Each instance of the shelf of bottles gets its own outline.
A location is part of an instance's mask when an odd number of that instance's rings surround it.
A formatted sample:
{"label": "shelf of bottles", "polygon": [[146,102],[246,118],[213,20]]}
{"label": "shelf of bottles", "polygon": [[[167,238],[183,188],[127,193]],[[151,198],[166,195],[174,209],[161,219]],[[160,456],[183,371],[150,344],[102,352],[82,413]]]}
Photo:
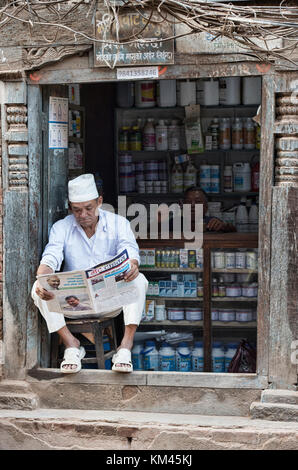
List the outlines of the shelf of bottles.
{"label": "shelf of bottles", "polygon": [[212,280],[211,293],[211,298],[212,302],[211,315],[212,325],[219,321],[231,324],[236,322],[243,325],[256,321],[257,310],[258,282],[258,267],[257,260],[258,254],[257,249],[252,249],[238,248],[234,249],[211,250],[211,257]]}

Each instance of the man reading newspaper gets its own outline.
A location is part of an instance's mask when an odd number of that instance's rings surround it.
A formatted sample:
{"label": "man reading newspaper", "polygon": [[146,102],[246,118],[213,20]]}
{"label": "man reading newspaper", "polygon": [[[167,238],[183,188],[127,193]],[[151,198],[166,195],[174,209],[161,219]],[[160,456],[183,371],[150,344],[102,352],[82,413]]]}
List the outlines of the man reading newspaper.
{"label": "man reading newspaper", "polygon": [[[86,270],[107,260],[112,258],[124,250],[127,250],[131,268],[124,274],[124,279],[136,288],[137,292],[135,302],[114,310],[101,313],[100,317],[104,316],[108,318],[115,317],[123,310],[125,327],[124,335],[117,352],[112,359],[113,365],[112,369],[119,372],[132,372],[131,351],[136,330],[140,322],[145,300],[148,282],[144,276],[138,269],[140,262],[138,246],[128,220],[123,217],[104,210],[100,208],[103,202],[102,192],[99,196],[93,174],[84,174],[68,182],[69,203],[72,214],[57,222],[52,226],[48,240],[36,275],[52,274],[60,270],[62,262],[64,261],[63,271]],[[64,317],[74,317],[71,312],[73,308],[66,309],[65,314],[48,309],[48,302],[54,298],[53,291],[45,289],[38,280],[34,284],[32,290],[32,297],[35,304],[46,321],[49,332],[57,332],[65,346],[64,359],[60,367],[62,373],[75,373],[81,369],[81,360],[86,354],[78,339],[73,336],[66,325]],[[76,302],[75,298],[71,300],[72,304]]]}

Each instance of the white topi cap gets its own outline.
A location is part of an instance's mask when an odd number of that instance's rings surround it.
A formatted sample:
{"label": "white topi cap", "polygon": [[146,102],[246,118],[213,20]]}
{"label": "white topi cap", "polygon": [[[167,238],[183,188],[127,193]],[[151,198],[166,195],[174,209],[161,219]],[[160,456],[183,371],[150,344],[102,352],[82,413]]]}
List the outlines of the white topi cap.
{"label": "white topi cap", "polygon": [[98,198],[99,196],[95,182],[94,175],[92,174],[83,174],[73,179],[68,182],[68,196],[70,202],[84,202],[92,200]]}

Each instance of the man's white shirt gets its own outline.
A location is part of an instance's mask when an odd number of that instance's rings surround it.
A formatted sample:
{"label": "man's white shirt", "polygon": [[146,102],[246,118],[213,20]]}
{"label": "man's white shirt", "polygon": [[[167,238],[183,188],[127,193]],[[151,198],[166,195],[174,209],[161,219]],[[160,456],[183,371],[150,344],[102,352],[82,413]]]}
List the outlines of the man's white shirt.
{"label": "man's white shirt", "polygon": [[94,236],[89,239],[83,229],[77,222],[74,215],[67,216],[63,219],[56,222],[52,227],[50,231],[48,244],[46,246],[42,255],[41,263],[50,267],[55,271],[59,271],[63,260],[64,264],[63,271],[84,270],[103,262],[115,256],[126,248],[130,259],[136,259],[140,265],[139,249],[128,220],[121,216],[99,209],[99,219]]}

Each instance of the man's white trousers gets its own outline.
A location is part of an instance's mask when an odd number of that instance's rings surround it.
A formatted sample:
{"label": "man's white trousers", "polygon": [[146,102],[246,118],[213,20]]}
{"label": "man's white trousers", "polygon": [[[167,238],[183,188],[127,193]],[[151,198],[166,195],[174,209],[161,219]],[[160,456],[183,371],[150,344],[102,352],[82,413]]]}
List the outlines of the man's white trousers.
{"label": "man's white trousers", "polygon": [[[136,279],[130,282],[138,289],[138,295],[135,302],[131,304],[123,306],[123,308],[107,312],[101,313],[100,318],[104,317],[107,318],[112,318],[118,315],[123,309],[124,321],[124,325],[134,324],[139,325],[145,303],[146,293],[148,286],[148,281],[142,273],[139,273]],[[46,322],[49,332],[52,333],[57,331],[66,325],[65,321],[64,314],[49,311],[47,301],[42,300],[35,292],[36,286],[36,281],[32,288],[31,295],[35,303]],[[66,317],[71,318],[83,318],[82,313],[79,317],[74,311],[73,314],[67,314]],[[92,315],[88,314],[88,318],[90,317],[95,318],[100,316],[96,314]]]}

